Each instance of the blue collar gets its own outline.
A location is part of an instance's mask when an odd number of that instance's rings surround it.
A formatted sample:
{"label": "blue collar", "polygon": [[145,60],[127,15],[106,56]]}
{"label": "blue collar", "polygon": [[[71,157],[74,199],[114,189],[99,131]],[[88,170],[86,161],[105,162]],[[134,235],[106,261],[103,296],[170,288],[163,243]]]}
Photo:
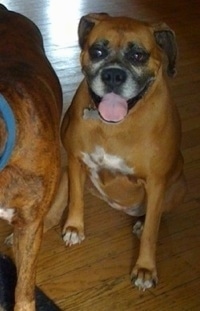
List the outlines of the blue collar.
{"label": "blue collar", "polygon": [[6,99],[0,94],[0,114],[5,123],[7,131],[7,140],[3,151],[0,155],[0,171],[2,171],[4,169],[8,162],[10,158],[15,145],[16,135],[16,124],[14,115]]}

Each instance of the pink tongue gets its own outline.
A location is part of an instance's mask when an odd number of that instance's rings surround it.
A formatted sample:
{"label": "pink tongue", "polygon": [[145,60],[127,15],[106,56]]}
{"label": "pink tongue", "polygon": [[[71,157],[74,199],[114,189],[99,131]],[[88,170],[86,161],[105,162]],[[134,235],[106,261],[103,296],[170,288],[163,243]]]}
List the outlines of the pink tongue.
{"label": "pink tongue", "polygon": [[128,106],[126,100],[120,96],[112,92],[105,95],[99,105],[98,109],[100,114],[103,119],[109,122],[118,122],[124,119],[124,118],[127,114],[128,110]]}

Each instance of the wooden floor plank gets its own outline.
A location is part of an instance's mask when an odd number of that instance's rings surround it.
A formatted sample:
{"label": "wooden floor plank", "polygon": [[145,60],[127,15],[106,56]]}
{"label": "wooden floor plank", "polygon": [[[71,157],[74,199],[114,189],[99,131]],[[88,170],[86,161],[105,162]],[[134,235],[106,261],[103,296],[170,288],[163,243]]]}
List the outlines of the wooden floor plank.
{"label": "wooden floor plank", "polygon": [[[182,123],[183,135],[182,146],[185,163],[185,172],[188,185],[188,192],[184,203],[169,214],[164,215],[161,224],[158,242],[157,257],[159,276],[160,281],[157,288],[143,292],[136,290],[130,283],[130,272],[138,253],[139,242],[136,237],[132,235],[132,229],[135,219],[111,209],[103,202],[86,193],[85,198],[86,210],[85,217],[87,238],[82,244],[69,249],[64,246],[61,237],[61,227],[57,226],[45,234],[38,260],[37,284],[58,304],[63,311],[194,311],[200,310],[200,268],[199,264],[200,252],[200,106],[200,35],[199,0],[186,1],[132,0],[77,0],[73,1],[53,0],[36,1],[32,0],[2,0],[1,2],[11,9],[21,13],[32,19],[38,26],[42,32],[46,52],[61,82],[64,100],[64,113],[69,106],[73,95],[82,77],[79,61],[79,52],[77,33],[77,28],[80,17],[89,12],[107,12],[111,14],[132,16],[140,19],[158,22],[165,21],[176,33],[179,52],[177,67],[177,76],[169,81],[172,94],[179,110]],[[1,252],[12,256],[12,249],[7,247],[4,243],[5,238],[12,230],[8,224],[0,220],[0,238]],[[63,151],[63,163],[66,155]]]}

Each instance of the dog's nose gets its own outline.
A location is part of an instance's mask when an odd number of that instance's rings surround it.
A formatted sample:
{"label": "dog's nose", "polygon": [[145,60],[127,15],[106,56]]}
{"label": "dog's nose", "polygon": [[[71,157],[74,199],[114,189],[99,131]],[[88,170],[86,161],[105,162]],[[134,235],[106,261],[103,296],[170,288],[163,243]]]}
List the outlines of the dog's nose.
{"label": "dog's nose", "polygon": [[127,76],[125,71],[121,69],[117,68],[107,68],[102,71],[102,76],[101,74],[102,80],[107,86],[112,87],[112,88],[117,87],[123,84],[126,80]]}

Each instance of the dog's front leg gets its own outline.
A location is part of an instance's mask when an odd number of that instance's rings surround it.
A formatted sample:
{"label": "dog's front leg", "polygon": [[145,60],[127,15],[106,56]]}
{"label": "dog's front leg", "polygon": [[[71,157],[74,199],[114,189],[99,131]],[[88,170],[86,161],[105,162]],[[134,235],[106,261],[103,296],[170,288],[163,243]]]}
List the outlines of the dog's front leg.
{"label": "dog's front leg", "polygon": [[68,213],[68,217],[63,228],[63,239],[66,245],[69,246],[80,243],[85,239],[84,230],[84,192],[85,176],[85,172],[79,159],[69,155],[68,162],[68,166],[69,188],[69,196]]}
{"label": "dog's front leg", "polygon": [[37,257],[40,247],[42,238],[43,228],[42,223],[37,221],[25,226],[20,228],[16,226],[14,229],[14,251],[18,277],[17,280],[17,284],[15,292],[15,306],[14,311],[35,311],[35,287],[36,269],[36,265]]}
{"label": "dog's front leg", "polygon": [[157,278],[156,259],[156,247],[160,221],[163,209],[163,205],[165,192],[165,186],[162,181],[151,181],[147,186],[147,193],[148,199],[147,208],[144,226],[143,231],[141,237],[139,256],[135,266],[132,271],[131,275],[132,281],[137,288],[144,290],[151,287],[156,285],[158,280]]}

